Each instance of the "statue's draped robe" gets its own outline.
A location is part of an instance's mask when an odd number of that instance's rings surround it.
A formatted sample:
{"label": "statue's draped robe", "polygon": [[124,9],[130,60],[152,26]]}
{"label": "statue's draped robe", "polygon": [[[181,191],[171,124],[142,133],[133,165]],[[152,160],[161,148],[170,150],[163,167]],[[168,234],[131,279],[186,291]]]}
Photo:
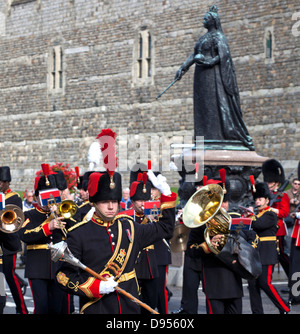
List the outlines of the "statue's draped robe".
{"label": "statue's draped robe", "polygon": [[210,67],[196,63],[194,75],[194,114],[195,136],[204,136],[204,140],[236,140],[251,150],[254,150],[252,139],[249,135],[246,127],[243,121],[240,105],[240,101],[234,66],[232,60],[227,40],[225,36],[221,31],[211,33],[207,33],[199,39],[195,46],[194,55],[201,54],[207,59],[213,58],[219,55],[219,62],[215,65]]}

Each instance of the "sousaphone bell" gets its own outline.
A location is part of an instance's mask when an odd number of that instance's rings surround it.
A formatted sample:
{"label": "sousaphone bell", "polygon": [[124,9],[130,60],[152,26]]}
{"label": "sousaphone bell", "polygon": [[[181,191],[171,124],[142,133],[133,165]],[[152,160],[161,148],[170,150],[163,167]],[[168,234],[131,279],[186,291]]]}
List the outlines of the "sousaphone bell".
{"label": "sousaphone bell", "polygon": [[[258,250],[249,243],[244,237],[242,231],[236,233],[230,231],[231,218],[225,209],[221,207],[224,197],[223,189],[217,184],[210,184],[203,187],[192,196],[187,203],[183,211],[183,221],[186,226],[190,228],[195,228],[206,224],[206,228],[204,232],[204,238],[209,250],[217,256],[224,263],[241,277],[247,279],[257,278],[261,273],[262,269]],[[211,238],[219,234],[224,235],[222,240],[216,247],[210,242]]]}

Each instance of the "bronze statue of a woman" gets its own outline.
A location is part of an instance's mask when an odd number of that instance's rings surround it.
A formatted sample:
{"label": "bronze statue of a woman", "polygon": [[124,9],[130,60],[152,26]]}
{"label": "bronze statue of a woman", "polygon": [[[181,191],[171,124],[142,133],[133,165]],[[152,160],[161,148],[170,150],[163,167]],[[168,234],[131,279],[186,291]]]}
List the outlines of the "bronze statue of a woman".
{"label": "bronze statue of a woman", "polygon": [[175,79],[181,79],[182,75],[187,72],[190,67],[195,63],[194,82],[194,116],[195,136],[204,136],[204,143],[218,143],[223,146],[229,143],[233,143],[250,150],[255,150],[252,140],[243,121],[238,86],[237,86],[235,70],[231,56],[227,39],[223,33],[217,7],[212,5],[204,17],[203,24],[207,31],[207,33],[200,37],[195,46],[194,51],[180,67],[175,76]]}

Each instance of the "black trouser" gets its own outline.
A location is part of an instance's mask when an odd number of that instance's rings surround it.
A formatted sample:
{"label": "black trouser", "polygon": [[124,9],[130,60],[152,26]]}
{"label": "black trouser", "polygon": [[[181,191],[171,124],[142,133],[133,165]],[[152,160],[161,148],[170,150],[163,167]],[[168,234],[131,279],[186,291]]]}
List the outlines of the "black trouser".
{"label": "black trouser", "polygon": [[34,314],[69,314],[69,296],[65,292],[60,289],[54,280],[48,279],[30,279],[29,281],[31,289],[35,307]]}
{"label": "black trouser", "polygon": [[12,296],[16,305],[16,312],[19,314],[28,314],[27,308],[25,302],[22,292],[21,287],[21,278],[17,275],[15,271],[16,267],[16,259],[17,255],[16,253],[14,254],[4,254],[3,257],[3,271],[8,285],[12,294]]}
{"label": "black trouser", "polygon": [[157,290],[158,297],[157,298],[157,309],[160,314],[168,314],[168,292],[166,287],[167,281],[166,283],[167,277],[167,272],[168,266],[166,265],[158,265],[158,268],[159,276],[157,280],[158,287]]}
{"label": "black trouser", "polygon": [[286,302],[282,299],[277,290],[272,284],[271,279],[272,281],[272,277],[274,265],[262,265],[262,273],[257,279],[248,281],[249,285],[249,292],[251,308],[253,314],[263,314],[263,308],[261,296],[261,289],[263,290],[277,308],[279,309],[280,313],[289,312],[289,308]]}
{"label": "black trouser", "polygon": [[198,291],[201,280],[201,267],[198,272],[190,267],[191,258],[185,254],[184,260],[183,277],[182,297],[181,300],[181,307],[183,311],[189,314],[198,314]]}
{"label": "black trouser", "polygon": [[[158,278],[155,278],[151,279],[139,279],[138,281],[141,293],[141,300],[149,306],[154,309],[156,307],[158,298],[158,286],[157,282]],[[141,309],[141,313],[143,314],[148,313],[149,315],[149,311],[142,307]]]}
{"label": "black trouser", "polygon": [[206,304],[207,314],[242,314],[242,298],[232,298],[228,299],[206,299]]}
{"label": "black trouser", "polygon": [[285,238],[285,236],[277,236],[277,239],[279,248],[279,252],[278,259],[286,275],[289,276],[290,258],[286,251]]}

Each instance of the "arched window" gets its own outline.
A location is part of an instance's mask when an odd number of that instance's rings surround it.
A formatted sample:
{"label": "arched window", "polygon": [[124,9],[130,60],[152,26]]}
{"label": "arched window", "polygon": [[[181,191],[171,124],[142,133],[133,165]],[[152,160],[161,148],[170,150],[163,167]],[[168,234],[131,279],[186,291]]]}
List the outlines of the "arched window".
{"label": "arched window", "polygon": [[271,31],[268,31],[266,37],[266,42],[265,40],[266,46],[266,58],[272,58],[272,35]]}
{"label": "arched window", "polygon": [[138,60],[138,68],[139,78],[142,78],[143,66],[143,38],[141,34],[139,34],[139,56],[137,62]]}
{"label": "arched window", "polygon": [[275,48],[274,31],[274,27],[272,26],[270,26],[265,28],[264,39],[264,54],[265,62],[266,64],[270,64],[274,63],[275,59],[274,58],[275,54],[274,52]]}
{"label": "arched window", "polygon": [[144,28],[138,33],[134,46],[134,54],[133,77],[133,84],[148,84],[153,82],[153,39],[150,31]]}
{"label": "arched window", "polygon": [[152,46],[151,35],[149,31],[148,33],[148,47],[147,64],[147,71],[148,77],[151,77],[151,52]]}
{"label": "arched window", "polygon": [[56,46],[51,49],[51,50],[49,54],[49,61],[48,65],[49,71],[49,90],[54,91],[61,91],[64,87],[64,55],[63,50],[61,46]]}

